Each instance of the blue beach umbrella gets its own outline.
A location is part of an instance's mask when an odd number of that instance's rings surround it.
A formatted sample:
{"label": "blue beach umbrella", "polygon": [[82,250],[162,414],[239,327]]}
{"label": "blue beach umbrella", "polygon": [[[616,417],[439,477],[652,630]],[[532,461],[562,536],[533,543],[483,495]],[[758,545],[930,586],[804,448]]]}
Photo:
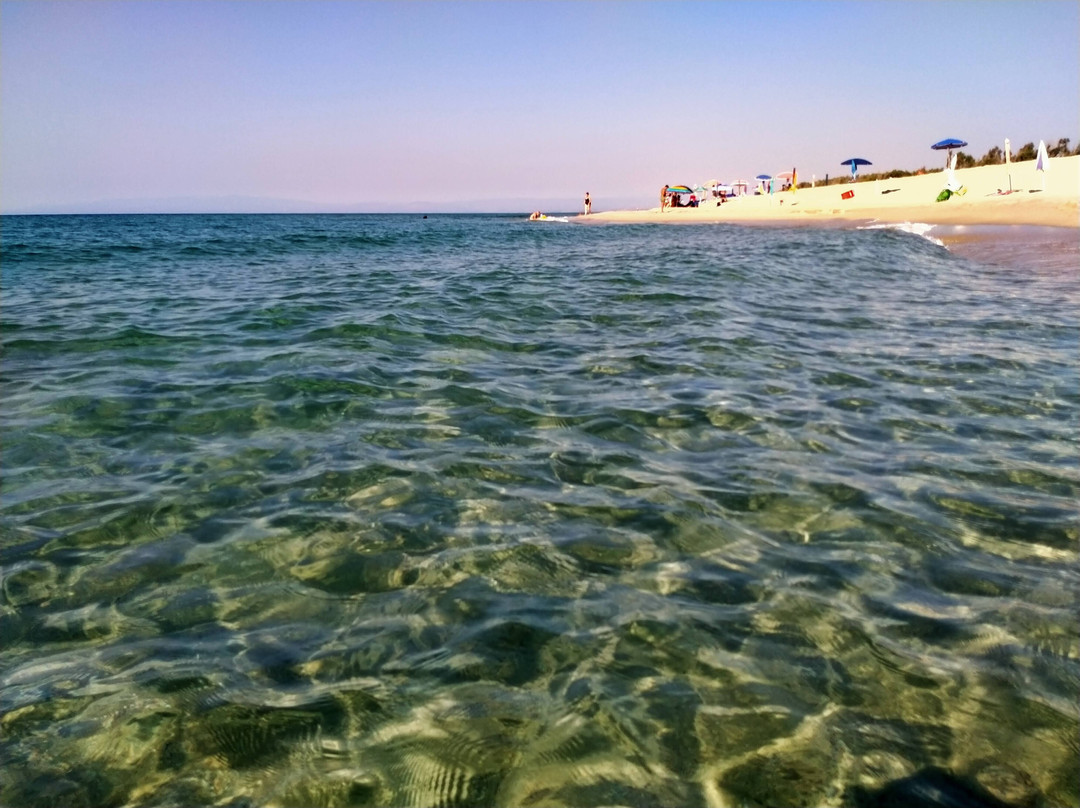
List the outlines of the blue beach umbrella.
{"label": "blue beach umbrella", "polygon": [[858,166],[863,165],[872,165],[871,161],[861,158],[850,158],[841,162],[840,165],[845,166],[850,166],[851,168],[852,181],[854,181],[857,175]]}
{"label": "blue beach umbrella", "polygon": [[954,138],[948,138],[935,143],[930,147],[934,150],[947,150],[946,167],[948,167],[951,159],[952,150],[964,147],[969,144],[965,141]]}

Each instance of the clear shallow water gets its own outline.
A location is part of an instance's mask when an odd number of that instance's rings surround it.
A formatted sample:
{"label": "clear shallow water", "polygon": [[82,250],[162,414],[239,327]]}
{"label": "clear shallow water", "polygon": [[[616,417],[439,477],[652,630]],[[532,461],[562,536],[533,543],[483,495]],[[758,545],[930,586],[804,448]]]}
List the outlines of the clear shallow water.
{"label": "clear shallow water", "polygon": [[1019,270],[972,261],[903,231],[532,224],[498,216],[6,217],[2,224],[2,514],[0,518],[0,805],[856,805],[906,779],[942,770],[964,786],[1019,806],[1078,803],[1077,492],[1077,311],[1080,283],[1074,269]]}

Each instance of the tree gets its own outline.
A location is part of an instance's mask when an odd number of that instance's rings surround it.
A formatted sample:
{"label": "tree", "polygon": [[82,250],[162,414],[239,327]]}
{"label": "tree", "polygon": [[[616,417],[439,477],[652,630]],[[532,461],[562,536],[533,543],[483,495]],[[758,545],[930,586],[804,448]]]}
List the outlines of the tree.
{"label": "tree", "polygon": [[1014,160],[1018,162],[1030,160],[1035,160],[1037,156],[1036,148],[1034,142],[1029,142],[1021,147],[1014,155]]}
{"label": "tree", "polygon": [[1056,145],[1048,149],[1048,156],[1053,157],[1057,157],[1068,156],[1070,152],[1068,146],[1069,142],[1069,138],[1060,138]]}
{"label": "tree", "polygon": [[1003,153],[1000,147],[994,146],[993,145],[977,164],[981,166],[999,164],[1003,162]]}
{"label": "tree", "polygon": [[959,151],[957,154],[956,164],[957,168],[967,168],[976,166],[976,161],[974,157],[963,152]]}

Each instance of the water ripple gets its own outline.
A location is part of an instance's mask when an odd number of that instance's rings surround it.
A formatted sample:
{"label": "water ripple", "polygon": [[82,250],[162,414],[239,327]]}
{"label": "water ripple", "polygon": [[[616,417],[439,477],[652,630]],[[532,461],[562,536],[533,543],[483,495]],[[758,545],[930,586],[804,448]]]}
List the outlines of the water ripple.
{"label": "water ripple", "polygon": [[473,805],[478,804],[844,804],[930,785],[1022,804],[1076,803],[1077,577],[1075,311],[1080,288],[1069,274],[1025,275],[966,260],[909,233],[861,230],[537,226],[506,217],[248,217],[5,217],[3,481],[0,523],[0,756],[0,803],[15,804]]}

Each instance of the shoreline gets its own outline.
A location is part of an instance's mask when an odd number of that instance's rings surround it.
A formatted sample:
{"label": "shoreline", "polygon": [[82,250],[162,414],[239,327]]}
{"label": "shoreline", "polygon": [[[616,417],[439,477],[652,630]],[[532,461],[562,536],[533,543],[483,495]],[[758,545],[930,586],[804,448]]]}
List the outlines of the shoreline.
{"label": "shoreline", "polygon": [[[939,203],[935,200],[947,181],[947,172],[941,171],[901,178],[857,183],[834,181],[829,185],[781,192],[770,195],[736,197],[719,205],[710,199],[697,208],[604,211],[575,217],[578,222],[694,224],[699,223],[721,223],[833,226],[916,223],[939,225],[1022,225],[1080,229],[1080,155],[1050,159],[1047,172],[1036,172],[1035,161],[960,169],[955,170],[955,180],[964,187],[964,193]],[[843,199],[841,194],[854,191],[852,198]]]}

